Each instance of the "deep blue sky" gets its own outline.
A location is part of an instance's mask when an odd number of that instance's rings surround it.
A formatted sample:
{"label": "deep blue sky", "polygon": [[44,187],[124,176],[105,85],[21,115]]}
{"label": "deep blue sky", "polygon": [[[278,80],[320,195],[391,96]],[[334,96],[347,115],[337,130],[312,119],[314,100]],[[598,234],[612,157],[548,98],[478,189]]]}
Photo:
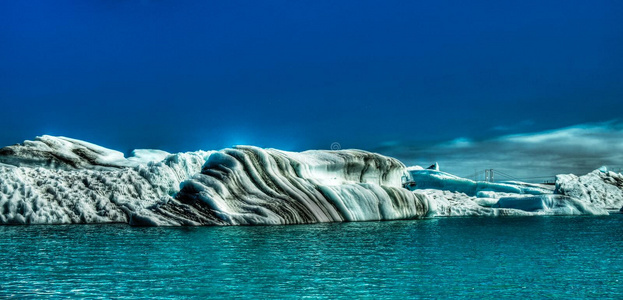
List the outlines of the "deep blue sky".
{"label": "deep blue sky", "polygon": [[136,148],[158,148],[170,151],[223,148],[237,143],[296,150],[329,148],[332,142],[339,142],[343,148],[377,149],[380,145],[442,142],[461,137],[478,140],[514,133],[538,131],[586,123],[620,119],[623,105],[623,1],[217,1],[23,1],[0,1],[0,145],[8,145],[43,134],[62,135],[82,139],[124,151]]}

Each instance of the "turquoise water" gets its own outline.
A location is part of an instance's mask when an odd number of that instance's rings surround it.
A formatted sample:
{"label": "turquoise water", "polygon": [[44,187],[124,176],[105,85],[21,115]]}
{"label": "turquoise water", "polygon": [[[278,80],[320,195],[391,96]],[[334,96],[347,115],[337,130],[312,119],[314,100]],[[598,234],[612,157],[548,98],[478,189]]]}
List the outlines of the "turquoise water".
{"label": "turquoise water", "polygon": [[623,214],[602,217],[452,218],[388,222],[341,223],[290,226],[241,227],[149,228],[136,228],[121,224],[107,225],[0,226],[0,296],[38,297],[167,298],[351,298],[464,297],[496,299],[502,297],[623,298]]}

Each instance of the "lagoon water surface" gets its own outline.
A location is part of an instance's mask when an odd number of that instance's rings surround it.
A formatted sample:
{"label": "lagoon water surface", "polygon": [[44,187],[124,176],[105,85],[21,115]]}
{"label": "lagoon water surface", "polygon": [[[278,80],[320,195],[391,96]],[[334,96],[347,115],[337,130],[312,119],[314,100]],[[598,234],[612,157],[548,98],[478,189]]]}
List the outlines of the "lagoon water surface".
{"label": "lagoon water surface", "polygon": [[186,298],[406,298],[472,297],[493,299],[505,297],[623,298],[623,214],[603,217],[446,218],[387,222],[336,223],[288,226],[275,226],[139,228],[123,224],[75,225],[0,226],[0,297],[17,297]]}

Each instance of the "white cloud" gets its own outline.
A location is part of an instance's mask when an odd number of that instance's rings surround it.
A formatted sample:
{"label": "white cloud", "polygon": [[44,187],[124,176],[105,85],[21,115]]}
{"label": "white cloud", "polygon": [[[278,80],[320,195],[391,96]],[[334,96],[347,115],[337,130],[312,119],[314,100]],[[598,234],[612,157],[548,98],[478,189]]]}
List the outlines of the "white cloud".
{"label": "white cloud", "polygon": [[440,144],[436,147],[442,148],[453,149],[468,148],[472,146],[473,146],[473,141],[467,138],[462,137],[464,138],[458,138],[445,143]]}
{"label": "white cloud", "polygon": [[[585,124],[542,132],[506,135],[482,141],[477,141],[461,138],[447,142],[428,146],[421,146],[413,144],[403,144],[390,147],[380,147],[377,152],[396,157],[408,165],[428,165],[436,161],[440,163],[441,169],[462,176],[478,173],[482,177],[485,169],[495,169],[512,177],[529,181],[552,180],[554,175],[565,173],[583,174],[605,165],[615,170],[623,169],[623,122],[605,122],[594,124]],[[509,179],[499,175],[497,179]]]}

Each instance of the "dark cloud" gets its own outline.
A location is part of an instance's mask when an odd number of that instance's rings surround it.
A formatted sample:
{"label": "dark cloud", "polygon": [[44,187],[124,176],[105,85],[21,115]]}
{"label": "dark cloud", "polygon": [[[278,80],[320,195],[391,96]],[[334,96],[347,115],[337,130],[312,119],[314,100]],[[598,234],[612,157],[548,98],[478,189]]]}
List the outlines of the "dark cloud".
{"label": "dark cloud", "polygon": [[623,122],[606,122],[594,124],[585,124],[542,132],[507,135],[485,140],[477,141],[461,138],[446,142],[432,145],[400,144],[389,147],[378,147],[376,151],[402,160],[405,164],[426,166],[433,162],[439,162],[442,170],[462,176],[475,178],[475,173],[481,180],[485,169],[495,169],[499,180],[515,178],[534,182],[552,180],[554,175],[564,173],[584,174],[604,165],[615,171],[623,168]]}

